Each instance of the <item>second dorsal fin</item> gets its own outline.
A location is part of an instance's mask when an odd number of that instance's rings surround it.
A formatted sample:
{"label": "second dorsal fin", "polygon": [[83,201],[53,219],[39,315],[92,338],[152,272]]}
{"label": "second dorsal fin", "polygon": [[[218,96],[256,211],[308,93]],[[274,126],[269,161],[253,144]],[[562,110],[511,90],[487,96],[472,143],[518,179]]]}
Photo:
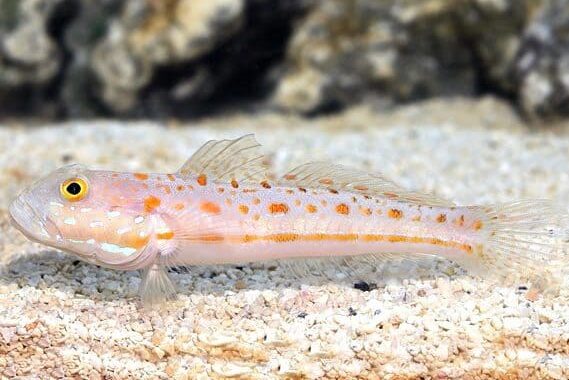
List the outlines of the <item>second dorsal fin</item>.
{"label": "second dorsal fin", "polygon": [[381,174],[371,174],[366,172],[345,167],[341,165],[332,164],[324,162],[315,162],[302,165],[285,174],[281,182],[288,185],[293,185],[308,188],[322,188],[333,189],[339,191],[348,191],[378,197],[388,198],[390,199],[435,206],[453,206],[454,204],[450,201],[428,194],[407,190],[388,179]]}
{"label": "second dorsal fin", "polygon": [[235,179],[254,182],[263,180],[267,177],[268,168],[265,162],[265,157],[261,151],[261,146],[256,140],[253,134],[249,134],[233,140],[211,140],[206,143],[188,159],[188,161],[179,169],[178,173],[182,175],[198,174],[205,174],[219,180],[229,181]]}

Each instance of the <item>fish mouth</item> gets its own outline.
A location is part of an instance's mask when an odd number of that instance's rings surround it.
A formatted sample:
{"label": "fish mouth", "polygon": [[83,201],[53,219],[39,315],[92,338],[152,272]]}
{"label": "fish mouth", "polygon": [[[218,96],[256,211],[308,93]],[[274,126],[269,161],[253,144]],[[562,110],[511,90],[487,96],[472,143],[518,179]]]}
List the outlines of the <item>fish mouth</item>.
{"label": "fish mouth", "polygon": [[12,202],[9,209],[10,220],[13,226],[29,239],[36,242],[47,244],[56,244],[61,242],[61,235],[59,230],[55,223],[47,216],[43,216],[23,197],[21,196]]}

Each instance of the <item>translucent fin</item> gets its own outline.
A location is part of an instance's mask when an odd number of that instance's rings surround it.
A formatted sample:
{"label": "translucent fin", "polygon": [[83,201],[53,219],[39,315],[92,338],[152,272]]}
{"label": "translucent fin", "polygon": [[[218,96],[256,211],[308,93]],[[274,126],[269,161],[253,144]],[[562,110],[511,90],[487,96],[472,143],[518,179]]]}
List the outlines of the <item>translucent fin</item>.
{"label": "translucent fin", "polygon": [[141,298],[145,307],[163,303],[161,302],[172,300],[176,298],[176,291],[171,279],[169,277],[165,267],[161,265],[155,264],[144,270],[142,276],[142,281],[139,289]]}
{"label": "translucent fin", "polygon": [[163,232],[172,233],[172,237],[168,239],[158,241],[158,248],[160,252],[160,264],[168,268],[184,266],[183,251],[185,246],[194,243],[198,243],[202,245],[213,244],[219,244],[227,235],[232,236],[239,236],[243,234],[243,227],[240,219],[227,217],[223,214],[216,215],[212,215],[202,212],[199,208],[193,207],[187,207],[181,210],[176,209],[172,204],[165,204],[160,206],[159,215],[155,216],[156,230],[159,233]]}
{"label": "translucent fin", "polygon": [[487,233],[487,241],[471,255],[453,259],[467,270],[484,278],[496,279],[505,284],[522,281],[529,281],[535,289],[542,292],[557,291],[569,261],[567,238],[567,217],[561,208],[546,200],[529,200],[488,206],[472,207],[473,211],[479,209],[484,225],[481,230]]}
{"label": "translucent fin", "polygon": [[385,177],[381,174],[372,174],[338,165],[324,162],[315,162],[302,165],[294,169],[285,175],[281,182],[289,186],[295,186],[309,188],[322,188],[346,191],[414,203],[418,203],[427,205],[448,207],[454,205],[451,201],[445,200],[430,194],[425,194],[418,192],[410,191],[401,187]]}
{"label": "translucent fin", "polygon": [[261,146],[256,140],[253,134],[249,134],[233,140],[212,140],[206,143],[179,169],[178,173],[182,175],[199,174],[204,174],[223,181],[229,181],[233,179],[238,179],[242,181],[258,182],[266,178],[268,171],[268,167],[265,161],[265,157],[261,151]]}
{"label": "translucent fin", "polygon": [[299,279],[305,280],[315,277],[323,277],[330,280],[344,280],[352,282],[369,281],[377,284],[381,282],[386,283],[394,279],[399,280],[410,277],[422,276],[421,267],[432,267],[436,259],[434,255],[422,254],[403,254],[375,253],[371,254],[348,256],[336,256],[302,259],[289,259],[280,261],[280,264],[286,268],[287,273]]}

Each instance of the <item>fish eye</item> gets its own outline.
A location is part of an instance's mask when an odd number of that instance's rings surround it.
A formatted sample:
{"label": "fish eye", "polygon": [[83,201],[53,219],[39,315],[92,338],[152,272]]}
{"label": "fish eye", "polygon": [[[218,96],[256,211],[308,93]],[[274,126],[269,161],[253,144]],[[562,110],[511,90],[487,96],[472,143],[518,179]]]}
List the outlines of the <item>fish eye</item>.
{"label": "fish eye", "polygon": [[88,189],[88,184],[84,179],[80,178],[72,178],[63,182],[60,187],[60,192],[63,198],[70,201],[78,201],[82,199],[87,195]]}

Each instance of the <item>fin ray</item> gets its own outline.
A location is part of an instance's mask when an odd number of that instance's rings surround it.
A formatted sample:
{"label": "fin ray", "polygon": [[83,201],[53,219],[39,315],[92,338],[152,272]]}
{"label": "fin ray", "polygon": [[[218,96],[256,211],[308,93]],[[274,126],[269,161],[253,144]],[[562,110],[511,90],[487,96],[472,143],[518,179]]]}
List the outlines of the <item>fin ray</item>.
{"label": "fin ray", "polygon": [[210,140],[194,153],[178,171],[179,175],[201,174],[205,174],[221,181],[229,181],[233,179],[247,179],[251,181],[261,181],[267,177],[268,168],[265,162],[265,155],[261,152],[261,147],[252,133],[232,140]]}
{"label": "fin ray", "polygon": [[139,290],[141,299],[145,307],[146,307],[162,303],[162,302],[172,300],[176,298],[176,290],[172,281],[169,277],[165,267],[158,264],[155,264],[143,270],[142,279]]}
{"label": "fin ray", "polygon": [[[280,264],[287,269],[287,273],[292,274],[295,278],[302,279],[308,279],[323,276],[330,279],[336,280],[340,277],[351,282],[364,281],[378,282],[394,278],[399,279],[406,278],[403,276],[392,276],[388,274],[401,269],[406,273],[410,272],[410,268],[431,264],[436,260],[433,255],[419,253],[415,254],[406,254],[370,253],[370,254],[347,256],[329,256],[314,258],[301,258],[280,260]],[[411,270],[412,274],[416,272]]]}
{"label": "fin ray", "polygon": [[566,227],[567,217],[563,211],[552,202],[545,200],[526,200],[489,206],[471,207],[479,210],[487,226],[488,236],[481,252],[475,254],[471,257],[451,258],[470,272],[506,285],[513,282],[528,281],[539,291],[556,291],[564,275],[563,271],[569,259],[567,251],[567,234]]}
{"label": "fin ray", "polygon": [[297,167],[284,175],[282,182],[285,184],[308,188],[323,188],[346,191],[393,199],[407,202],[424,204],[434,206],[453,206],[453,202],[437,197],[434,195],[407,190],[388,179],[382,173],[377,173],[371,174],[363,171],[350,168],[341,165],[324,162],[312,162]]}

